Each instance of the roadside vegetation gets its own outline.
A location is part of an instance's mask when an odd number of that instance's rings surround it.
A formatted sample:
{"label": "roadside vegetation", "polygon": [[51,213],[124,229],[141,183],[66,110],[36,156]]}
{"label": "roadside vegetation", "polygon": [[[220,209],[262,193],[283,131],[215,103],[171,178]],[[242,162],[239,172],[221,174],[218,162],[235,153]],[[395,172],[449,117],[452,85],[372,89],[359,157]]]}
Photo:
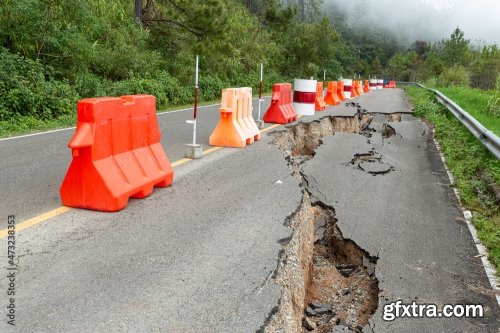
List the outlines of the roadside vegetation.
{"label": "roadside vegetation", "polygon": [[[265,70],[264,90],[270,92],[273,83],[290,81],[297,77],[323,77],[323,69],[327,70],[327,81],[357,74],[365,78],[371,75],[420,81],[438,76],[447,82],[470,83],[481,88],[491,89],[490,76],[498,67],[499,52],[496,47],[472,48],[460,33],[435,45],[420,41],[410,45],[383,28],[358,29],[336,4],[318,0],[190,0],[174,1],[152,0],[95,0],[83,1],[5,0],[0,7],[0,137],[36,130],[74,125],[76,101],[80,98],[141,93],[156,95],[159,110],[192,103],[195,55],[200,55],[200,98],[202,102],[219,100],[222,88],[234,86],[250,86],[257,90],[259,81],[259,65],[263,62]],[[461,60],[463,53],[468,57]],[[477,77],[469,73],[479,73]]]}
{"label": "roadside vegetation", "polygon": [[484,126],[493,132],[498,136],[500,136],[500,110],[498,107],[498,103],[495,107],[495,95],[499,93],[494,90],[482,90],[477,88],[459,87],[446,87],[444,88],[437,88],[443,93],[450,98],[470,114]]}
{"label": "roadside vegetation", "polygon": [[386,74],[399,81],[408,81],[422,83],[428,87],[438,89],[457,103],[486,127],[498,135],[500,134],[500,112],[499,108],[500,88],[500,48],[496,45],[474,45],[465,37],[465,33],[457,27],[449,38],[433,43],[422,41],[416,41],[411,47],[404,51],[395,53],[388,62]]}
{"label": "roadside vegetation", "polygon": [[[5,0],[0,7],[0,137],[22,132],[74,124],[76,102],[80,98],[143,93],[156,95],[158,109],[167,109],[177,105],[185,105],[192,102],[194,79],[194,55],[200,55],[200,98],[202,102],[219,100],[223,88],[234,86],[250,86],[257,90],[259,83],[259,65],[264,62],[265,70],[264,91],[270,91],[273,83],[290,80],[294,77],[319,75],[325,67],[332,73],[355,72],[351,59],[360,59],[356,51],[340,38],[329,19],[319,15],[321,0],[301,1],[301,16],[298,5],[282,6],[278,0],[210,0],[204,1],[192,0],[172,1],[150,0],[73,0],[57,1],[27,0],[23,1]],[[339,52],[348,57],[335,60]],[[138,3],[141,10],[133,10]]]}
{"label": "roadside vegetation", "polygon": [[[462,205],[473,212],[473,223],[478,231],[478,235],[482,242],[488,249],[491,261],[499,274],[500,270],[500,161],[489,152],[452,114],[436,101],[434,95],[430,92],[421,88],[407,87],[406,91],[415,107],[416,115],[424,118],[434,124],[435,136],[440,144],[448,166],[455,179],[455,185],[460,193]],[[482,103],[474,104],[483,107]]]}

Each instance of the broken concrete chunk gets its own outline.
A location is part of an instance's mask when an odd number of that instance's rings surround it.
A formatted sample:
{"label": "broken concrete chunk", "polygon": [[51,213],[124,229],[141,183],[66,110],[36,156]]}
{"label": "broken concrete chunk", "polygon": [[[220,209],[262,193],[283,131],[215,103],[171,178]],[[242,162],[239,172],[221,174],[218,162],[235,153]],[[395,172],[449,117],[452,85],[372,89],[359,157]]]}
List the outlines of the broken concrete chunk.
{"label": "broken concrete chunk", "polygon": [[392,166],[388,164],[380,162],[379,163],[362,161],[358,165],[359,168],[363,171],[373,175],[384,174],[388,173],[388,172],[392,171]]}
{"label": "broken concrete chunk", "polygon": [[326,314],[329,314],[333,312],[333,309],[331,305],[327,304],[321,304],[321,306],[316,308],[315,309],[316,314],[319,316]]}
{"label": "broken concrete chunk", "polygon": [[350,275],[354,272],[355,272],[358,267],[359,266],[353,265],[337,265],[336,268],[339,273],[345,277],[351,276]]}
{"label": "broken concrete chunk", "polygon": [[323,239],[325,237],[326,229],[325,227],[320,227],[316,229],[315,232],[314,242],[316,242]]}
{"label": "broken concrete chunk", "polygon": [[315,309],[322,307],[324,304],[325,303],[316,302],[312,302],[308,305],[312,308]]}
{"label": "broken concrete chunk", "polygon": [[396,130],[391,126],[387,124],[383,124],[382,131],[382,137],[384,138],[388,138],[394,135],[396,135]]}
{"label": "broken concrete chunk", "polygon": [[303,321],[303,327],[310,331],[312,331],[316,329],[317,327],[316,323],[310,319],[306,317]]}
{"label": "broken concrete chunk", "polygon": [[307,307],[305,310],[305,312],[306,316],[311,317],[311,316],[315,316],[316,315],[316,311],[312,308],[311,307]]}
{"label": "broken concrete chunk", "polygon": [[348,332],[352,332],[352,329],[351,331],[348,327],[342,326],[335,326],[331,331],[331,333],[337,333]]}
{"label": "broken concrete chunk", "polygon": [[326,225],[326,220],[324,215],[320,215],[320,217],[319,215],[315,222],[315,226],[316,228],[321,227],[325,227]]}

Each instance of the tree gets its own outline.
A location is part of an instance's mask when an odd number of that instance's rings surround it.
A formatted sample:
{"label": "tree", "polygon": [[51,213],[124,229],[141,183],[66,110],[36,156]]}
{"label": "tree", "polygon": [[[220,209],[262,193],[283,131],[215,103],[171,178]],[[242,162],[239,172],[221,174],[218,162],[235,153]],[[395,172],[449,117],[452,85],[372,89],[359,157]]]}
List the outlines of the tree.
{"label": "tree", "polygon": [[470,67],[471,77],[471,86],[483,89],[495,89],[497,78],[500,73],[500,49],[495,45],[482,47],[482,49],[474,54],[474,59]]}
{"label": "tree", "polygon": [[300,23],[308,22],[312,22],[320,20],[324,16],[322,8],[324,0],[287,0],[287,6],[297,7],[299,14],[297,18]]}
{"label": "tree", "polygon": [[339,39],[337,32],[332,27],[328,18],[325,18],[317,23],[296,23],[291,26],[289,30],[285,31],[280,39],[283,44],[285,58],[281,65],[282,67],[281,73],[288,76],[301,76],[306,77],[316,75],[330,64],[330,59],[334,56],[336,43]]}
{"label": "tree", "polygon": [[380,76],[382,73],[382,65],[378,57],[376,57],[373,61],[371,65],[373,73],[378,76]]}
{"label": "tree", "polygon": [[443,40],[443,55],[445,62],[451,65],[459,64],[464,65],[468,64],[470,57],[470,41],[464,38],[464,32],[457,27],[451,35],[450,39]]}
{"label": "tree", "polygon": [[412,49],[420,56],[424,57],[426,53],[430,51],[431,48],[428,42],[422,40],[418,40],[414,42],[411,48]]}

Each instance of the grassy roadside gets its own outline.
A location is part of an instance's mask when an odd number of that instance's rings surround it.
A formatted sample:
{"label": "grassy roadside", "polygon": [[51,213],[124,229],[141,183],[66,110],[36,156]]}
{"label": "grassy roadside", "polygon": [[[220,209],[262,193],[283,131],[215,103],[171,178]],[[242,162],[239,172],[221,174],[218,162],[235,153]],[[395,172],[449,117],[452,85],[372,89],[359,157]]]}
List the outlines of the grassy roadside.
{"label": "grassy roadside", "polygon": [[485,127],[492,131],[498,136],[500,136],[500,114],[493,115],[489,111],[489,103],[492,97],[495,93],[495,91],[487,91],[466,87],[448,87],[444,88],[436,88],[440,91],[454,101],[477,120]]}
{"label": "grassy roadside", "polygon": [[[76,125],[76,109],[73,115],[65,115],[55,119],[47,120],[42,120],[31,117],[19,117],[10,121],[0,121],[0,138],[29,134],[38,132],[72,127]],[[182,105],[172,105],[156,111],[158,112],[166,112],[189,108],[193,108],[193,104],[186,104]],[[199,104],[201,106],[210,105],[220,103],[220,99],[218,100],[204,101]],[[270,93],[265,93],[262,97],[270,96]],[[254,95],[254,97],[258,97],[258,95]]]}
{"label": "grassy roadside", "polygon": [[[40,120],[33,117],[19,117],[10,121],[0,121],[0,138],[34,133],[44,131],[72,127],[76,125],[76,108],[75,113],[71,115],[65,115],[55,119],[47,120]],[[165,112],[188,108],[193,106],[192,105],[177,105],[169,106],[160,110],[156,112]],[[213,100],[215,101],[207,101],[200,103],[200,106],[218,103],[219,101]]]}
{"label": "grassy roadside", "polygon": [[[448,166],[455,177],[455,185],[459,191],[463,206],[473,212],[473,222],[477,229],[479,237],[488,250],[491,261],[497,270],[497,276],[500,276],[500,203],[493,188],[500,185],[500,161],[493,156],[453,115],[436,101],[433,94],[423,89],[412,87],[407,87],[406,91],[415,107],[416,115],[424,118],[434,124],[436,138],[440,144]],[[453,100],[452,96],[443,91],[447,95]]]}

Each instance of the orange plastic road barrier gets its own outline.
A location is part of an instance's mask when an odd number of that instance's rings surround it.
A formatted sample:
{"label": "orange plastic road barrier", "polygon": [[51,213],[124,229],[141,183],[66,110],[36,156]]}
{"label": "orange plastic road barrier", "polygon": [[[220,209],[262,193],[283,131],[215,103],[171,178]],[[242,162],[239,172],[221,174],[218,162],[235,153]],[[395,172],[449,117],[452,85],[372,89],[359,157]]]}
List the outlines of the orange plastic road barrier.
{"label": "orange plastic road barrier", "polygon": [[294,108],[292,103],[291,90],[292,85],[289,83],[277,83],[279,84],[274,84],[270,107],[268,109],[264,115],[263,120],[267,123],[271,123],[284,124],[292,122],[297,120],[297,115]]}
{"label": "orange plastic road barrier", "polygon": [[325,100],[326,104],[331,105],[336,105],[340,103],[340,100],[337,93],[337,82],[335,81],[329,81],[327,87],[327,92],[325,98]]}
{"label": "orange plastic road barrier", "polygon": [[360,80],[358,82],[358,88],[360,95],[364,94],[365,93],[364,91],[364,87],[363,82],[364,81]]}
{"label": "orange plastic road barrier", "polygon": [[340,101],[344,101],[346,98],[344,94],[344,82],[341,80],[337,82],[337,95],[340,100]]}
{"label": "orange plastic road barrier", "polygon": [[315,106],[315,110],[317,111],[321,111],[326,109],[326,104],[323,95],[323,82],[317,82],[316,89]]}
{"label": "orange plastic road barrier", "polygon": [[365,80],[364,82],[363,89],[364,93],[368,93],[370,90],[369,80]]}
{"label": "orange plastic road barrier", "polygon": [[364,92],[363,93],[362,83],[359,79],[357,82],[356,80],[356,89],[358,96],[363,94]]}
{"label": "orange plastic road barrier", "polygon": [[167,187],[173,182],[173,171],[167,156],[160,143],[161,135],[156,116],[155,96],[146,95],[133,95],[116,98],[108,97],[83,99],[78,102],[78,116],[76,132],[67,146],[72,149],[73,159],[61,186],[60,193],[64,206],[76,207],[102,211],[118,211],[126,206],[129,198],[144,198],[151,194],[154,187]]}
{"label": "orange plastic road barrier", "polygon": [[209,139],[209,144],[215,146],[243,148],[252,143],[261,139],[261,135],[252,115],[252,88],[230,88],[222,90],[222,96],[220,112],[220,121],[212,133]]}
{"label": "orange plastic road barrier", "polygon": [[351,98],[353,98],[359,96],[358,85],[358,81],[354,80],[352,81],[352,85]]}
{"label": "orange plastic road barrier", "polygon": [[238,104],[237,118],[240,125],[243,129],[249,133],[251,139],[251,143],[255,141],[259,141],[261,138],[261,134],[255,121],[253,118],[252,112],[253,108],[252,103],[252,88],[248,87],[243,87],[238,90],[237,94],[239,103]]}
{"label": "orange plastic road barrier", "polygon": [[389,82],[389,83],[388,87],[391,88],[396,88],[396,82],[392,80]]}

